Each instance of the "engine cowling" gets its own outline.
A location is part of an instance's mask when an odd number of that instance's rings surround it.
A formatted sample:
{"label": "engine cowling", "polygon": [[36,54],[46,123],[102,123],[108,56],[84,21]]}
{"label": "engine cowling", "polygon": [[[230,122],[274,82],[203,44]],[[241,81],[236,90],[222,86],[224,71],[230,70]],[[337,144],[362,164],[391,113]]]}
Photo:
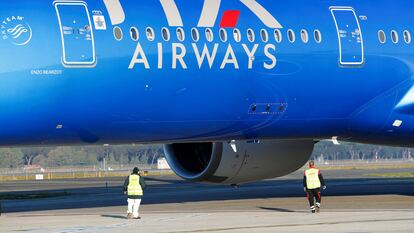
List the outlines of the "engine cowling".
{"label": "engine cowling", "polygon": [[314,146],[313,140],[263,140],[265,141],[245,142],[241,141],[228,143],[224,142],[188,143],[168,144],[164,146],[164,151],[168,162],[172,170],[178,175],[186,180],[198,182],[237,184],[278,177],[286,175],[295,171],[303,166],[308,160],[313,150]]}

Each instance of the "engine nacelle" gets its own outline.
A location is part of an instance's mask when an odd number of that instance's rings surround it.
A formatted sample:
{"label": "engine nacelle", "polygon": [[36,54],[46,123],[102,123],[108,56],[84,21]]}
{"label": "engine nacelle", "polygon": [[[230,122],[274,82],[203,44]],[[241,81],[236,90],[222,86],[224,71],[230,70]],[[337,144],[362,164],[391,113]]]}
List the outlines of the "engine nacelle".
{"label": "engine nacelle", "polygon": [[234,142],[228,143],[224,142],[192,143],[169,144],[164,146],[164,151],[170,166],[175,173],[186,180],[200,182],[236,184],[283,176],[293,172],[302,167],[308,160],[313,150],[314,146],[313,140],[266,140],[255,142]]}

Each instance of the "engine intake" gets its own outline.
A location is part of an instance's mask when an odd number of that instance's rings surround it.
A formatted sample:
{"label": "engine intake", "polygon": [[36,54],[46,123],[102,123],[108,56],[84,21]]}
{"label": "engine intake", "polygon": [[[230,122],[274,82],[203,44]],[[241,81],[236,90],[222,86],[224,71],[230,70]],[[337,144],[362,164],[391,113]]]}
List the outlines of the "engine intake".
{"label": "engine intake", "polygon": [[313,140],[267,140],[258,142],[234,142],[234,148],[229,143],[217,142],[168,144],[163,147],[169,164],[174,172],[185,180],[200,182],[236,184],[283,176],[286,175],[302,167],[308,160],[313,150],[314,144]]}

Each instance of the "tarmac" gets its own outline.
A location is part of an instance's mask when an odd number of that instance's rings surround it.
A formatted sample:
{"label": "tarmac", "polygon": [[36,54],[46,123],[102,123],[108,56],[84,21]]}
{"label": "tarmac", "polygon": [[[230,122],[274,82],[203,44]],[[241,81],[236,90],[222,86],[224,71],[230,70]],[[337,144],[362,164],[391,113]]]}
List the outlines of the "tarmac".
{"label": "tarmac", "polygon": [[[372,178],[367,175],[378,171],[352,170],[348,171],[325,171],[324,174],[328,187],[323,193],[322,212],[318,214],[310,214],[302,187],[302,174],[301,170],[286,177],[242,185],[238,189],[227,186],[190,183],[173,176],[167,177],[146,177],[148,185],[141,210],[141,220],[126,220],[126,200],[122,193],[121,186],[124,180],[118,178],[77,180],[14,182],[0,182],[0,194],[24,195],[40,193],[59,194],[54,197],[41,199],[11,200],[2,201],[4,214],[0,217],[0,232],[27,232],[31,233],[50,232],[69,233],[98,232],[161,232],[165,233],[182,232],[354,232],[362,233],[369,232],[414,232],[414,179],[404,178],[393,179],[387,178]],[[393,169],[390,173],[408,171]]]}

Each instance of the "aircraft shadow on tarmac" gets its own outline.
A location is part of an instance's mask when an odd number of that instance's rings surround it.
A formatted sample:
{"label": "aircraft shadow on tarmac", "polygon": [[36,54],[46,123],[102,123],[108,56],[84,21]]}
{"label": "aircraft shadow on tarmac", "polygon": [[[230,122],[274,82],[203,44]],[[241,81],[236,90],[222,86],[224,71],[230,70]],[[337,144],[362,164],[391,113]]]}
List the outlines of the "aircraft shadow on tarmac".
{"label": "aircraft shadow on tarmac", "polygon": [[122,219],[127,219],[127,217],[126,216],[116,215],[101,215],[101,217],[109,218]]}
{"label": "aircraft shadow on tarmac", "polygon": [[[240,186],[240,188],[232,188],[228,186],[217,185],[199,184],[192,183],[177,179],[171,180],[148,178],[147,187],[143,201],[143,205],[154,204],[163,204],[233,200],[298,197],[305,197],[302,185],[302,180],[284,180],[280,179],[263,181]],[[126,197],[123,195],[121,186],[116,185],[108,188],[102,187],[95,187],[27,192],[25,193],[47,192],[51,193],[56,192],[68,192],[68,196],[52,198],[27,200],[9,200],[3,201],[3,209],[4,213],[46,210],[92,208],[97,207],[126,206]],[[328,188],[323,192],[323,196],[352,196],[375,195],[403,195],[414,196],[414,179],[358,178],[360,179],[327,179],[326,181]],[[257,207],[266,210],[284,212],[288,212],[291,210],[263,207]]]}
{"label": "aircraft shadow on tarmac", "polygon": [[267,207],[258,206],[257,208],[260,209],[269,211],[280,212],[288,213],[299,212],[297,211],[296,211],[288,209],[281,208]]}

